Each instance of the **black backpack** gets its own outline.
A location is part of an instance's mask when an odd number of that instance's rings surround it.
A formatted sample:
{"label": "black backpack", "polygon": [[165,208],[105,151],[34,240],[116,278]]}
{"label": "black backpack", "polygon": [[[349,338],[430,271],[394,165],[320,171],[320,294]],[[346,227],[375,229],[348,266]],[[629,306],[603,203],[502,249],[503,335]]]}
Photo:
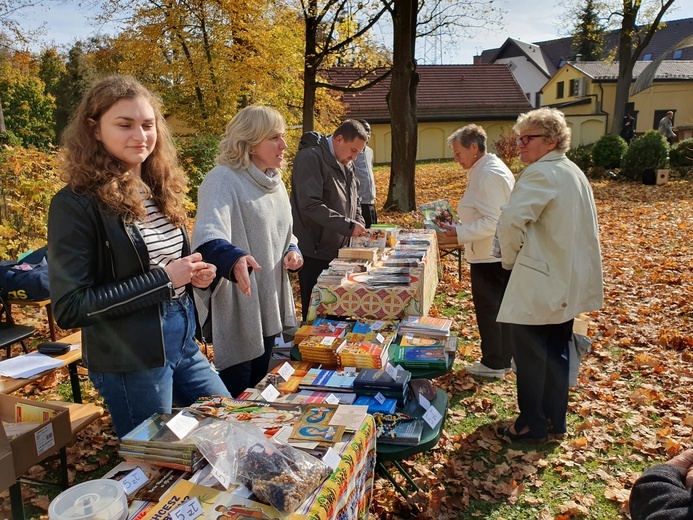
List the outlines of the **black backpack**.
{"label": "black backpack", "polygon": [[0,262],[0,295],[5,299],[28,300],[44,300],[50,298],[48,267],[46,256],[46,246],[28,255],[18,262],[12,260]]}

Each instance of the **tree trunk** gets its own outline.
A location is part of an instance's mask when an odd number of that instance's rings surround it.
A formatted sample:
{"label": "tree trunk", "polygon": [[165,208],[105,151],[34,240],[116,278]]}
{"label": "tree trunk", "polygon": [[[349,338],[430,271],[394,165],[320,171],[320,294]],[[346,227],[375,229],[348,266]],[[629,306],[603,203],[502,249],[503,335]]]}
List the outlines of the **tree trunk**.
{"label": "tree trunk", "polygon": [[305,22],[306,26],[305,37],[304,66],[303,105],[303,132],[314,131],[314,115],[316,95],[317,55],[317,33],[318,29],[317,10],[317,6],[312,0],[308,9],[311,15],[306,17]]}
{"label": "tree trunk", "polygon": [[417,0],[395,0],[393,18],[393,60],[391,84],[387,99],[390,114],[392,142],[391,171],[388,195],[385,204],[386,208],[406,212],[416,209],[415,177],[418,131],[416,107],[417,103],[417,89],[419,78],[416,71],[415,48],[417,9]]}
{"label": "tree trunk", "polygon": [[619,58],[619,76],[617,80],[613,118],[611,122],[611,134],[618,135],[620,131],[621,126],[625,113],[625,105],[629,99],[629,92],[633,76],[633,69],[635,61],[633,57],[633,32],[636,22],[637,10],[625,8],[623,13],[623,17],[619,39],[618,60]]}
{"label": "tree trunk", "polygon": [[0,135],[5,133],[6,129],[5,125],[1,99],[0,100]]}

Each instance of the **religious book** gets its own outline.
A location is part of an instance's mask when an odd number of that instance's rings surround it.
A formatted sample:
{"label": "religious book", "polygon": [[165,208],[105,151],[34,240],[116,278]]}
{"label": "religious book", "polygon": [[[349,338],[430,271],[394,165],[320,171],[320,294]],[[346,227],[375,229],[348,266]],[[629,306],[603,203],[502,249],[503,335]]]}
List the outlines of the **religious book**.
{"label": "religious book", "polygon": [[435,201],[419,204],[419,209],[423,215],[423,221],[424,227],[440,232],[445,231],[445,228],[440,224],[453,224],[457,222],[457,216],[453,208],[447,200],[438,200]]}
{"label": "religious book", "polygon": [[340,441],[346,427],[342,425],[333,425],[329,423],[335,414],[338,407],[334,405],[324,404],[307,405],[303,414],[296,423],[290,436],[290,441],[311,442],[318,442],[322,444],[332,444]]}
{"label": "religious book", "polygon": [[423,432],[423,420],[419,419],[414,420],[397,422],[397,423],[393,429],[386,432],[384,432],[377,437],[377,444],[392,444],[410,446],[415,446],[419,444],[421,440],[421,436]]}
{"label": "religious book", "polygon": [[[288,394],[296,392],[301,381],[309,369],[315,366],[312,362],[288,360],[276,365],[254,388],[263,391],[271,384],[282,394]],[[287,381],[285,380],[279,372],[287,362],[292,367],[294,371]]]}
{"label": "religious book", "polygon": [[338,254],[338,258],[343,259],[359,259],[366,260],[372,264],[376,263],[378,256],[378,247],[344,247],[339,249]]}
{"label": "religious book", "polygon": [[371,248],[373,247],[378,248],[385,248],[387,245],[387,231],[379,228],[368,228],[364,236],[358,237],[351,237],[349,247]]}
{"label": "religious book", "polygon": [[405,391],[406,386],[411,378],[411,373],[405,370],[398,370],[396,379],[394,379],[383,369],[362,369],[358,374],[353,383],[353,387],[358,395],[360,390],[383,391],[395,392],[399,393]]}
{"label": "religious book", "polygon": [[[182,452],[191,452],[196,451],[195,445],[192,441],[178,438],[171,429],[166,426],[166,423],[174,417],[175,413],[167,414],[161,414],[155,413],[136,427],[130,432],[123,436],[120,442],[122,448],[140,452],[143,447],[164,449],[169,451]],[[204,422],[204,417],[196,417],[199,423]]]}
{"label": "religious book", "polygon": [[448,337],[428,335],[421,333],[407,333],[400,336],[396,342],[403,347],[445,347],[448,342]]}
{"label": "religious book", "polygon": [[331,392],[353,392],[354,382],[357,376],[355,372],[348,372],[336,370],[322,369],[310,369],[299,385],[299,389],[304,390],[313,390]]}
{"label": "religious book", "polygon": [[444,369],[447,365],[448,359],[448,355],[444,347],[403,347],[395,344],[394,351],[393,363],[408,369],[423,368]]}

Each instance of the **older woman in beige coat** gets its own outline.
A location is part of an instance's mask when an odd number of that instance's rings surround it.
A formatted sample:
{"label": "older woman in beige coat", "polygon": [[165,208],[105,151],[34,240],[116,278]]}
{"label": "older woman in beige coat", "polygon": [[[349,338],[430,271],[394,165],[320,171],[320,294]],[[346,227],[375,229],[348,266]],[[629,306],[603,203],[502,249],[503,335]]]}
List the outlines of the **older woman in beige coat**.
{"label": "older woman in beige coat", "polygon": [[569,363],[568,344],[572,334],[573,318],[582,312],[598,309],[603,305],[602,272],[596,210],[591,187],[583,172],[565,155],[570,143],[570,131],[561,112],[555,109],[541,108],[519,116],[514,129],[521,152],[521,160],[529,166],[521,173],[499,219],[498,234],[503,266],[512,271],[498,315],[498,321],[510,324],[513,355],[517,368],[517,389],[520,414],[513,425],[499,429],[498,433],[512,441],[546,439],[549,433],[561,435],[566,432]]}

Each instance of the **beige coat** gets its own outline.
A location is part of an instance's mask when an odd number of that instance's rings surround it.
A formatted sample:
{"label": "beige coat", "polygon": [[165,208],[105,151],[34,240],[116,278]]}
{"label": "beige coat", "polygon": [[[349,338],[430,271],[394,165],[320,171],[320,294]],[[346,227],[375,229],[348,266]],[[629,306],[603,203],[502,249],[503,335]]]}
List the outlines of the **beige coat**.
{"label": "beige coat", "polygon": [[497,318],[499,322],[532,325],[555,324],[566,322],[580,313],[601,308],[603,304],[602,272],[596,209],[590,184],[581,170],[562,153],[553,151],[527,167],[521,174],[499,219],[498,234],[504,268],[513,270]]}

